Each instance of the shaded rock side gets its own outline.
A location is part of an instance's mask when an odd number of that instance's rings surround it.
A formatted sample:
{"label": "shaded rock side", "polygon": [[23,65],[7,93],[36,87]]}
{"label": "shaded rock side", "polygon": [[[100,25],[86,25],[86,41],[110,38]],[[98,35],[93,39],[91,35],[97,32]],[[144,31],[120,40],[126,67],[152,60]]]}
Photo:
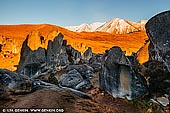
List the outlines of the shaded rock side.
{"label": "shaded rock side", "polygon": [[26,93],[31,92],[32,88],[32,81],[31,81],[26,77],[13,72],[6,69],[0,69],[0,84],[3,85],[1,86],[6,88],[4,89],[6,92],[19,93]]}
{"label": "shaded rock side", "polygon": [[94,71],[98,72],[101,68],[102,66],[102,56],[104,55],[100,54],[94,54],[89,60],[90,67],[91,66],[94,70]]}
{"label": "shaded rock side", "polygon": [[165,11],[167,12],[163,12],[152,17],[147,23],[145,27],[146,27],[146,32],[148,36],[150,41],[149,48],[149,59],[152,60],[157,60],[163,62],[167,66],[169,73],[170,71],[170,37],[170,11]]}
{"label": "shaded rock side", "polygon": [[126,98],[130,100],[133,99],[140,97],[144,95],[148,92],[146,82],[143,76],[134,71],[128,59],[125,55],[125,53],[120,49],[122,48],[115,46],[117,47],[113,47],[104,54],[102,64],[102,68],[99,72],[99,87],[100,89],[105,91],[112,95],[113,97]]}
{"label": "shaded rock side", "polygon": [[30,36],[28,35],[22,46],[20,60],[19,64],[17,68],[17,72],[20,74],[22,74],[26,75],[30,77],[36,74],[38,74],[42,73],[42,71],[47,69],[52,69],[55,71],[59,71],[65,68],[70,64],[78,64],[80,61],[81,57],[81,53],[73,48],[72,46],[68,45],[66,40],[63,40],[63,36],[61,33],[55,32],[53,33],[52,31],[52,35],[50,34],[49,34],[50,36],[49,37],[53,36],[53,35],[58,33],[57,37],[56,35],[53,41],[49,40],[47,50],[43,48],[39,47],[38,49],[34,50],[31,49],[28,44]]}
{"label": "shaded rock side", "polygon": [[[48,67],[52,67],[54,69],[58,71],[62,70],[63,68],[67,68],[65,67],[70,63],[68,57],[69,59],[67,52],[67,41],[62,39],[64,38],[62,37],[64,37],[61,33],[58,33],[58,34],[54,39],[54,41],[51,41],[51,39],[48,43],[47,52],[47,65]],[[54,34],[52,36],[57,33],[57,32],[54,32]]]}
{"label": "shaded rock side", "polygon": [[27,37],[22,46],[21,53],[21,55],[18,67],[17,66],[17,71],[18,73],[26,75],[30,77],[36,73],[37,71],[41,69],[42,64],[46,63],[46,60],[45,49],[41,48],[41,47],[36,50],[31,50],[29,46],[27,45],[28,39],[28,37]]}
{"label": "shaded rock side", "polygon": [[71,45],[67,45],[66,47],[66,51],[68,56],[68,59],[71,64],[78,64],[80,61],[82,57],[81,58],[81,53],[77,50],[72,47]]}
{"label": "shaded rock side", "polygon": [[83,58],[85,62],[88,63],[89,63],[89,59],[93,56],[91,47],[87,47],[89,48],[83,53],[83,57],[82,60]]}
{"label": "shaded rock side", "polygon": [[60,33],[59,35],[55,37],[54,41],[49,40],[48,42],[47,53],[47,65],[49,66],[53,64],[54,65],[56,65],[56,63],[61,51],[63,39],[63,35]]}

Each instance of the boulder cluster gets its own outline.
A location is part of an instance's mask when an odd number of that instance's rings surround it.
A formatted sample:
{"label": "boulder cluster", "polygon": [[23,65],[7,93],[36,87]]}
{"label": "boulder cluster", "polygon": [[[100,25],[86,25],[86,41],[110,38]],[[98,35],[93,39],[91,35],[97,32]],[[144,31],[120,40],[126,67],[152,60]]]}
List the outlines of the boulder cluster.
{"label": "boulder cluster", "polygon": [[[48,88],[57,91],[68,90],[82,97],[87,98],[91,98],[83,92],[86,90],[90,90],[93,86],[91,79],[99,74],[98,80],[99,84],[99,89],[108,93],[114,97],[125,98],[129,100],[140,98],[148,94],[157,93],[169,95],[170,89],[170,33],[170,10],[159,14],[150,19],[146,25],[146,31],[150,41],[149,48],[149,61],[139,66],[139,64],[136,59],[136,54],[134,53],[130,56],[126,56],[124,51],[120,47],[116,46],[113,47],[108,50],[106,50],[104,54],[96,54],[92,53],[92,49],[90,47],[82,54],[71,46],[72,45],[67,45],[67,41],[63,39],[65,37],[60,33],[51,33],[56,35],[54,36],[49,34],[49,36],[53,36],[53,40],[49,40],[47,48],[43,48],[38,46],[34,43],[30,48],[30,35],[28,35],[22,45],[20,60],[16,73],[10,71],[5,69],[0,69],[0,82],[2,87],[0,91],[0,94],[2,94],[4,90],[9,91],[15,93],[20,93],[31,92],[41,88]],[[39,43],[43,43],[44,38],[38,35]],[[58,76],[59,71],[64,73]],[[30,34],[34,36],[36,32]],[[32,49],[33,46],[37,46],[33,48],[36,50]]]}

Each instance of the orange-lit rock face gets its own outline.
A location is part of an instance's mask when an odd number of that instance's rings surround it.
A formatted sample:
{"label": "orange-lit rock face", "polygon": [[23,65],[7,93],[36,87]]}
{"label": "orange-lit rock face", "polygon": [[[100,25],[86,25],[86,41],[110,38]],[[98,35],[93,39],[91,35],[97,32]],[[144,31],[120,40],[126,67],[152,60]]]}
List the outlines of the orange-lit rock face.
{"label": "orange-lit rock face", "polygon": [[[10,39],[12,44],[6,45],[8,48],[12,48],[11,52],[15,50],[19,54],[23,42],[28,34],[29,34],[29,39],[30,37],[28,44],[33,51],[39,47],[47,48],[48,40],[53,40],[55,36],[57,36],[60,31],[64,36],[64,39],[66,39],[68,44],[72,45],[75,49],[79,50],[82,54],[88,47],[91,47],[93,52],[96,53],[103,53],[108,49],[114,46],[119,46],[123,49],[122,50],[126,51],[126,55],[130,55],[132,52],[136,52],[143,46],[145,42],[148,38],[145,32],[138,32],[126,34],[113,34],[102,32],[83,32],[79,33],[70,31],[61,27],[52,25],[44,24],[42,24],[38,25],[0,25],[0,36],[2,36],[6,37]],[[14,70],[14,69],[10,67],[13,67],[13,65],[17,65],[19,60],[19,57],[15,57],[15,62],[12,60],[10,64],[8,59],[5,64],[5,59],[4,57],[2,61],[0,58],[0,68],[6,68]],[[142,59],[142,58],[147,56],[143,56],[143,54],[138,60]],[[13,59],[14,57],[10,58]],[[6,51],[5,48],[4,51]]]}
{"label": "orange-lit rock face", "polygon": [[28,45],[32,50],[36,50],[40,47],[42,47],[41,39],[40,32],[38,31],[32,31],[28,36]]}
{"label": "orange-lit rock face", "polygon": [[149,59],[149,51],[148,50],[149,42],[148,42],[142,47],[141,48],[137,53],[137,60],[138,60],[140,64],[142,64],[148,61]]}

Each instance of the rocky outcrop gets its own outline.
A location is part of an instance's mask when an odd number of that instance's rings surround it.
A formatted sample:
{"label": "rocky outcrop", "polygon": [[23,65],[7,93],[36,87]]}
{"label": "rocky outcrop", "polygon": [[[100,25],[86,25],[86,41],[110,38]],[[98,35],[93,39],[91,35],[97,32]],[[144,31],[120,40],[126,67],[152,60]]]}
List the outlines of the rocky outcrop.
{"label": "rocky outcrop", "polygon": [[129,60],[125,55],[125,53],[120,49],[122,48],[115,46],[117,47],[113,47],[105,53],[102,59],[102,68],[99,73],[99,87],[100,89],[105,91],[112,95],[114,97],[126,98],[130,100],[136,98],[140,97],[144,95],[148,92],[146,82],[143,76],[138,73],[134,71]]}
{"label": "rocky outcrop", "polygon": [[53,42],[52,40],[51,42],[51,39],[48,43],[47,52],[47,65],[52,67],[53,68],[57,70],[61,70],[61,69],[66,67],[69,63],[68,58],[68,56],[66,52],[66,45],[67,44],[63,45],[63,36],[60,32],[58,35],[58,36],[55,37]]}
{"label": "rocky outcrop", "polygon": [[165,63],[156,60],[153,60],[149,61],[143,64],[143,68],[141,69],[144,71],[142,71],[149,84],[148,83],[150,93],[151,95],[156,93],[159,94],[163,95],[164,94],[170,94],[170,76],[169,76],[170,74],[167,69],[167,67],[163,64]]}
{"label": "rocky outcrop", "polygon": [[87,63],[89,63],[89,59],[93,56],[91,47],[87,47],[89,48],[83,53],[83,55],[82,59]]}
{"label": "rocky outcrop", "polygon": [[91,81],[89,80],[91,79],[86,79],[88,78],[84,76],[86,75],[87,76],[90,74],[86,72],[85,74],[82,69],[83,68],[79,68],[80,69],[78,72],[77,68],[78,69],[78,67],[82,67],[78,65],[76,66],[71,65],[73,66],[69,67],[69,70],[67,67],[68,72],[65,74],[61,75],[60,79],[59,80],[59,84],[62,86],[71,88],[82,91],[92,88],[93,85]]}
{"label": "rocky outcrop", "polygon": [[60,78],[59,80],[59,84],[61,84],[63,86],[73,88],[75,89],[77,85],[83,81],[83,77],[81,75],[77,70],[73,69],[74,70],[70,70],[67,74],[63,74]]}
{"label": "rocky outcrop", "polygon": [[95,71],[97,72],[101,69],[102,65],[102,56],[104,55],[100,54],[94,54],[89,60],[89,64],[94,70]]}
{"label": "rocky outcrop", "polygon": [[66,51],[68,56],[68,59],[71,64],[78,64],[80,61],[82,57],[81,58],[81,53],[77,50],[72,47],[71,45],[67,45],[66,47]]}
{"label": "rocky outcrop", "polygon": [[152,95],[159,94],[163,95],[164,94],[169,94],[170,90],[169,85],[170,87],[170,37],[169,39],[170,35],[170,11],[166,11],[152,17],[147,23],[145,27],[146,27],[146,32],[149,38],[150,43],[149,44],[148,48],[149,52],[149,61],[145,63],[144,63],[142,71],[146,78],[148,78],[149,88],[151,96]]}
{"label": "rocky outcrop", "polygon": [[18,74],[5,69],[0,69],[0,80],[2,87],[3,87],[7,88],[5,90],[6,92],[19,93],[26,93],[31,92],[33,83],[31,83],[33,82],[29,80],[27,76],[18,75]]}
{"label": "rocky outcrop", "polygon": [[46,63],[46,57],[45,53],[46,53],[45,49],[41,48],[41,47],[36,50],[32,50],[28,45],[29,35],[28,35],[22,46],[20,60],[19,64],[17,68],[17,72],[21,74],[23,74],[31,77],[33,75],[37,72],[42,68],[42,64]]}
{"label": "rocky outcrop", "polygon": [[[29,47],[28,43],[30,36],[28,35],[22,46],[21,53],[20,61],[18,66],[17,71],[18,73],[26,75],[31,77],[32,76],[36,74],[37,72],[40,73],[45,69],[43,68],[50,68],[58,71],[64,68],[70,63],[69,60],[69,55],[68,55],[66,50],[67,48],[66,43],[67,45],[66,41],[63,41],[63,36],[60,32],[54,39],[54,41],[52,41],[50,40],[48,44],[47,50],[43,48],[39,47],[38,49],[34,50],[33,50]],[[70,50],[72,54],[70,55],[74,56],[70,59],[73,61],[77,61],[78,63],[78,58],[76,52],[73,52],[77,50],[75,50],[71,47],[70,47],[71,49]]]}
{"label": "rocky outcrop", "polygon": [[164,63],[167,67],[167,68],[170,73],[170,37],[169,39],[170,35],[170,11],[166,11],[156,15],[149,20],[146,25],[146,32],[148,36],[150,41],[149,48],[149,59],[152,60],[157,60]]}

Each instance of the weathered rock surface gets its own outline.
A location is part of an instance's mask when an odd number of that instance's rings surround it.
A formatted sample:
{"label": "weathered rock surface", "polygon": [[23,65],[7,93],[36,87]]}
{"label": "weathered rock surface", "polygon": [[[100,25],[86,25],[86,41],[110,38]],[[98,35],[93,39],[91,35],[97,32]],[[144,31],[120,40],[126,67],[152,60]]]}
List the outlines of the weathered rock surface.
{"label": "weathered rock surface", "polygon": [[63,40],[63,36],[60,32],[58,35],[58,36],[55,37],[53,42],[52,40],[51,42],[51,39],[48,43],[47,52],[47,66],[49,66],[59,71],[60,70],[66,67],[69,63],[68,56],[66,52],[66,43],[67,45],[66,41],[64,45]]}
{"label": "weathered rock surface", "polygon": [[87,65],[87,64],[84,64],[80,65],[70,65],[65,69],[68,71],[75,69],[76,70],[80,73],[83,78],[87,78],[95,76],[93,72],[93,68]]}
{"label": "weathered rock surface", "polygon": [[32,80],[31,82],[27,77],[23,76],[20,75],[20,77],[18,74],[5,69],[0,69],[0,81],[2,86],[6,87],[6,91],[16,93],[22,93],[31,92],[33,83],[32,84]]}
{"label": "weathered rock surface", "polygon": [[66,51],[68,56],[68,59],[71,64],[78,64],[80,61],[82,57],[81,58],[81,53],[77,50],[72,47],[71,45],[67,45],[66,47]]}
{"label": "weathered rock surface", "polygon": [[28,36],[28,47],[32,48],[30,49],[32,50],[36,50],[40,47],[43,47],[44,45],[43,40],[44,42],[44,38],[45,37],[41,36],[40,32],[35,30],[36,31],[32,31]]}
{"label": "weathered rock surface", "polygon": [[156,93],[165,94],[163,93],[167,94],[170,94],[170,76],[169,76],[170,74],[167,69],[167,67],[163,64],[165,63],[156,60],[152,60],[150,61],[149,61],[143,64],[143,68],[142,71],[149,84],[148,87],[149,85],[149,89],[151,94]]}
{"label": "weathered rock surface", "polygon": [[84,80],[80,83],[76,85],[75,89],[82,91],[91,89],[93,87],[93,83],[88,79]]}
{"label": "weathered rock surface", "polygon": [[162,94],[165,93],[169,94],[170,88],[169,89],[170,83],[170,42],[170,11],[166,11],[152,17],[147,23],[145,27],[146,27],[146,32],[149,38],[150,43],[148,48],[149,52],[149,61],[144,64],[144,74],[147,78],[148,76],[149,88],[151,93],[158,93]]}
{"label": "weathered rock surface", "polygon": [[130,63],[130,62],[121,49],[122,48],[115,46],[117,47],[113,47],[104,54],[102,64],[102,68],[99,73],[99,87],[100,89],[105,91],[112,95],[114,97],[126,98],[130,100],[136,98],[140,97],[144,95],[148,92],[146,82],[143,76],[142,76],[138,73],[134,71]]}
{"label": "weathered rock surface", "polygon": [[9,100],[10,99],[9,95],[6,91],[4,86],[0,83],[0,100]]}
{"label": "weathered rock surface", "polygon": [[90,58],[93,56],[91,47],[87,47],[89,48],[83,53],[83,58],[82,59],[87,63],[89,63]]}
{"label": "weathered rock surface", "polygon": [[150,19],[149,20],[146,25],[146,32],[148,36],[150,41],[149,48],[149,59],[152,60],[157,60],[162,62],[167,66],[169,73],[170,71],[170,37],[170,11],[165,11],[167,12],[163,12],[159,14],[158,14]]}
{"label": "weathered rock surface", "polygon": [[102,54],[97,54],[93,55],[89,60],[89,62],[90,66],[94,69],[94,71],[98,72],[101,68],[102,66]]}
{"label": "weathered rock surface", "polygon": [[75,88],[79,83],[83,81],[83,77],[81,75],[78,71],[74,69],[75,70],[71,70],[66,74],[64,74],[60,77],[59,82],[62,86],[73,88],[75,89]]}
{"label": "weathered rock surface", "polygon": [[[34,33],[30,33],[30,36],[29,34],[24,42],[23,41],[21,52],[20,60],[19,64],[17,68],[17,73],[22,74],[29,76],[32,76],[33,75],[42,68],[42,64],[46,63],[46,53],[45,49],[44,49],[40,47],[38,49],[34,50],[31,49],[28,44],[29,44],[29,40],[32,40],[28,38],[32,37],[30,38],[33,38],[34,35],[32,34],[37,34],[37,31],[36,33],[32,32]],[[35,43],[32,44],[35,46],[34,49],[38,47]]]}

